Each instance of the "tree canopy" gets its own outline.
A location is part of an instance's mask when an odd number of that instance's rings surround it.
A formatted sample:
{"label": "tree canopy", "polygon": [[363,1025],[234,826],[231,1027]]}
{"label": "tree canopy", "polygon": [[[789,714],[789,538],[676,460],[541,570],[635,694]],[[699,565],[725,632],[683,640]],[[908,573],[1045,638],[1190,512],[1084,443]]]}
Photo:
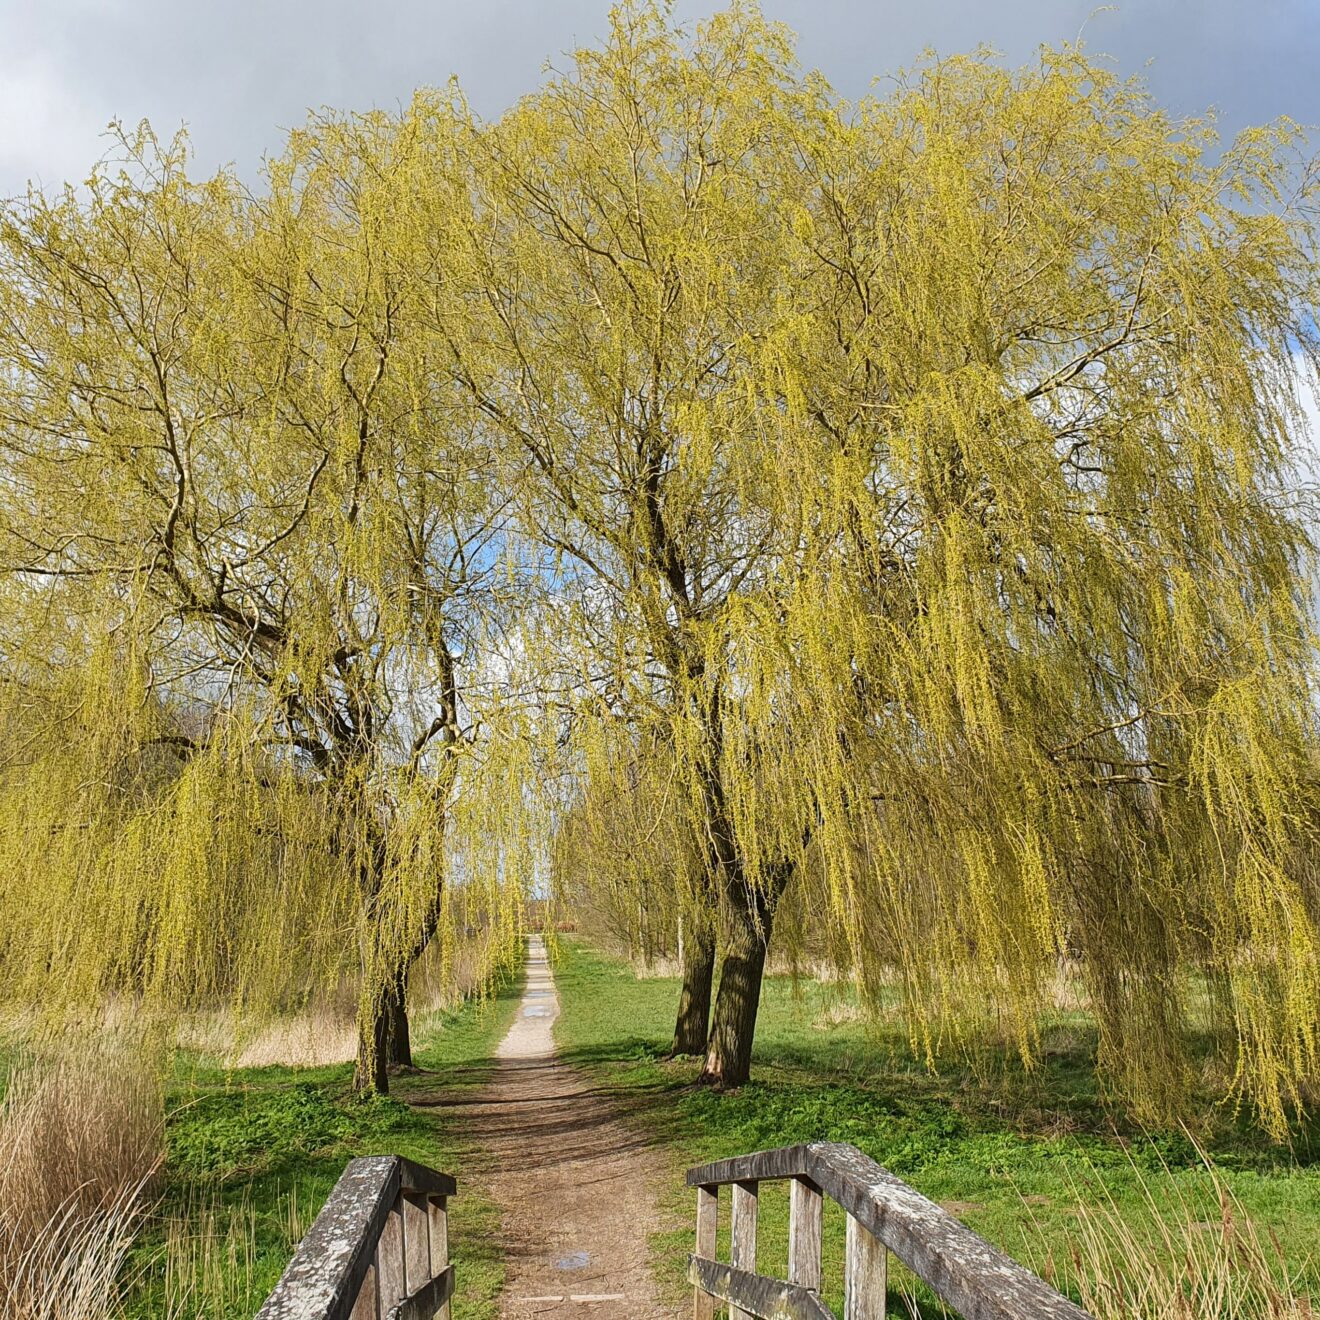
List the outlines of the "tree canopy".
{"label": "tree canopy", "polygon": [[687,32],[658,6],[616,10],[609,38],[493,123],[479,122],[456,91],[421,94],[401,115],[324,116],[293,135],[257,194],[227,176],[190,181],[183,149],[134,134],[83,190],[11,204],[0,227],[0,704],[4,722],[0,893],[13,915],[0,963],[34,993],[60,964],[67,998],[156,986],[167,999],[245,992],[270,1000],[355,966],[363,984],[363,1069],[376,1083],[412,960],[471,901],[511,939],[522,895],[552,874],[562,894],[685,931],[691,956],[676,1048],[704,1050],[708,1081],[745,1081],[767,950],[812,945],[880,1007],[894,985],[928,1059],[1005,1027],[1026,1063],[1061,964],[1082,980],[1101,1032],[1097,1064],[1116,1096],[1149,1117],[1180,1111],[1204,1034],[1260,1120],[1277,1135],[1314,1091],[1320,986],[1312,551],[1299,394],[1319,357],[1315,173],[1291,124],[1250,131],[1222,150],[1208,122],[1170,120],[1144,92],[1067,47],[1011,71],[984,55],[929,61],[885,95],[849,105],[795,63],[789,34],[740,4]]}

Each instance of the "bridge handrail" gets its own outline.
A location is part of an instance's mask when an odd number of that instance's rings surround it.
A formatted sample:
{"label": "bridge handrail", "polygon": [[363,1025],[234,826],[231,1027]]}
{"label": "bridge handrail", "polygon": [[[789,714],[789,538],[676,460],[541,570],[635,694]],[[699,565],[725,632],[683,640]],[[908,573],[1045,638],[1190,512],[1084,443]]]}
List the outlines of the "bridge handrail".
{"label": "bridge handrail", "polygon": [[[730,1320],[833,1320],[833,1314],[820,1299],[822,1195],[827,1195],[846,1210],[845,1320],[884,1320],[888,1250],[967,1320],[1092,1320],[1085,1311],[850,1144],[818,1142],[764,1151],[698,1166],[687,1173],[687,1184],[697,1189],[696,1250],[689,1259],[689,1279],[694,1285],[694,1320],[713,1320],[717,1300],[728,1303]],[[756,1215],[759,1182],[791,1179],[788,1280],[779,1280],[756,1272]],[[719,1187],[732,1185],[731,1262],[725,1265],[715,1260]]]}
{"label": "bridge handrail", "polygon": [[257,1313],[256,1320],[449,1320],[455,1269],[449,1260],[447,1202],[456,1191],[455,1179],[398,1156],[378,1156],[351,1159],[268,1299]]}

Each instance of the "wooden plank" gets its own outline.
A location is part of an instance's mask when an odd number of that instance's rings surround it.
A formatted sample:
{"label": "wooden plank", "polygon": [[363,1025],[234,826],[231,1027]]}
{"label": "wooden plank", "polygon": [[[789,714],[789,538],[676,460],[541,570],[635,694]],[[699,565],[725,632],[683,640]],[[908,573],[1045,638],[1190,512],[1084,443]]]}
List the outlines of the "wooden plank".
{"label": "wooden plank", "polygon": [[400,1198],[402,1218],[406,1291],[411,1295],[432,1279],[429,1237],[427,1198],[423,1193],[402,1192]]}
{"label": "wooden plank", "polygon": [[350,1314],[350,1320],[380,1320],[379,1301],[374,1261],[368,1270]]}
{"label": "wooden plank", "polygon": [[808,1176],[937,1293],[947,1306],[967,1320],[1093,1320],[1086,1313],[1054,1289],[851,1145],[840,1143],[814,1143],[807,1147]]}
{"label": "wooden plank", "polygon": [[884,1320],[886,1312],[888,1250],[854,1216],[847,1217],[845,1265],[845,1301],[844,1320]]}
{"label": "wooden plank", "polygon": [[[759,1200],[759,1186],[757,1182],[748,1180],[733,1184],[731,1232],[731,1263],[733,1267],[749,1274],[756,1274],[757,1237],[757,1219]],[[747,1313],[731,1305],[728,1320],[747,1320]]]}
{"label": "wooden plank", "polygon": [[757,1153],[695,1167],[686,1176],[690,1185],[703,1186],[780,1178],[808,1178],[839,1204],[939,1295],[949,1308],[969,1320],[1092,1320],[1087,1314],[1030,1271],[1007,1256],[851,1145],[840,1143],[813,1143]]}
{"label": "wooden plank", "polygon": [[399,1303],[388,1312],[384,1320],[430,1320],[441,1311],[449,1307],[455,1284],[455,1268],[450,1264],[434,1278]]}
{"label": "wooden plank", "polygon": [[[448,1229],[447,1196],[430,1196],[428,1200],[428,1212],[431,1267],[437,1275],[450,1263]],[[447,1295],[435,1313],[434,1320],[451,1320],[451,1307]]]}
{"label": "wooden plank", "polygon": [[[695,1255],[714,1261],[717,1251],[718,1201],[718,1188],[697,1187]],[[715,1320],[715,1300],[699,1286],[694,1286],[694,1320]]]}
{"label": "wooden plank", "polygon": [[820,1190],[811,1180],[796,1178],[790,1183],[790,1212],[788,1282],[819,1292],[822,1276],[822,1220],[823,1198]]}
{"label": "wooden plank", "polygon": [[379,1238],[376,1255],[376,1266],[381,1312],[385,1316],[408,1295],[405,1273],[403,1219],[402,1211],[397,1201],[387,1217]]}
{"label": "wooden plank", "polygon": [[748,1271],[694,1255],[689,1258],[689,1279],[695,1287],[727,1303],[730,1316],[743,1315],[759,1320],[836,1320],[814,1291],[783,1281],[767,1278]]}
{"label": "wooden plank", "polygon": [[456,1180],[450,1175],[433,1170],[400,1156],[396,1156],[400,1173],[400,1186],[404,1191],[436,1196],[454,1196],[457,1192]]}
{"label": "wooden plank", "polygon": [[256,1315],[259,1320],[350,1320],[372,1263],[377,1239],[396,1199],[399,1185],[399,1169],[395,1157],[385,1156],[351,1160],[279,1281]]}
{"label": "wooden plank", "polygon": [[689,1186],[725,1184],[746,1180],[763,1181],[810,1175],[810,1147],[803,1144],[759,1152],[698,1166],[688,1171],[686,1179]]}

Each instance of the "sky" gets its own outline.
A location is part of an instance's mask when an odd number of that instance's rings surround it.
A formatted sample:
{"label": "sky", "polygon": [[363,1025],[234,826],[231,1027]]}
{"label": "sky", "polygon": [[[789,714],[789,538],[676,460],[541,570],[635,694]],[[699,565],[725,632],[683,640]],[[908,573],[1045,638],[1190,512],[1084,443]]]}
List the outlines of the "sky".
{"label": "sky", "polygon": [[[387,0],[374,6],[340,0],[0,0],[0,197],[16,194],[32,179],[48,186],[82,178],[107,145],[102,135],[112,118],[132,125],[146,117],[163,136],[187,123],[201,171],[232,163],[249,182],[258,180],[262,154],[279,150],[284,130],[301,123],[309,108],[397,108],[418,85],[440,85],[456,73],[478,112],[491,117],[539,83],[547,59],[564,66],[564,51],[597,42],[607,27],[608,0]],[[947,54],[989,44],[1015,65],[1030,58],[1038,45],[1079,38],[1123,73],[1145,73],[1157,98],[1177,114],[1216,109],[1225,132],[1285,115],[1320,126],[1320,0],[1135,0],[1099,7],[1091,0],[763,0],[763,11],[798,31],[802,63],[819,69],[848,97],[866,92],[874,79],[913,63],[926,46]],[[681,19],[698,18],[717,6],[679,0],[674,10]]]}

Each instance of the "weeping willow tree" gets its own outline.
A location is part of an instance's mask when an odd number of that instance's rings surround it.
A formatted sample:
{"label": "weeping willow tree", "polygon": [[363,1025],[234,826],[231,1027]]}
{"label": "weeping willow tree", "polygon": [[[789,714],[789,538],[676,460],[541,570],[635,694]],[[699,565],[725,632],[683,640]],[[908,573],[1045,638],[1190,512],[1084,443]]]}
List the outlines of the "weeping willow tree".
{"label": "weeping willow tree", "polygon": [[[1207,990],[1240,1094],[1276,1133],[1316,1073],[1315,727],[1307,513],[1297,492],[1298,365],[1316,351],[1315,182],[1289,125],[1249,133],[1220,154],[1209,125],[1169,121],[1143,92],[1066,49],[1014,74],[980,57],[933,64],[886,98],[848,107],[794,68],[784,33],[741,6],[687,35],[653,7],[618,11],[609,42],[469,143],[481,202],[453,260],[476,291],[458,371],[512,457],[525,522],[565,563],[559,624],[583,657],[573,740],[583,767],[608,757],[613,719],[662,725],[683,787],[655,809],[685,813],[722,911],[722,973],[704,1076],[731,1085],[747,1077],[763,963],[779,899],[791,883],[816,886],[838,957],[874,987],[895,974],[906,989],[915,1041],[930,1054],[1000,1020],[1030,1063],[1037,1015],[1061,956],[1078,957],[1101,1023],[1100,1067],[1114,1090],[1150,1116],[1177,1109],[1189,1080],[1193,985]],[[583,866],[602,835],[577,828]]]}
{"label": "weeping willow tree", "polygon": [[980,56],[930,64],[881,99],[849,105],[795,66],[788,34],[741,4],[686,33],[657,5],[616,10],[608,41],[491,125],[451,97],[423,96],[402,116],[325,120],[294,136],[259,197],[226,178],[190,183],[178,152],[129,138],[125,171],[99,170],[85,196],[31,197],[0,225],[0,894],[10,915],[0,962],[16,987],[78,1001],[121,986],[182,1001],[221,992],[268,1005],[294,992],[308,965],[362,977],[360,1082],[381,1088],[392,1038],[402,1046],[407,966],[429,939],[453,931],[456,883],[511,930],[552,824],[555,873],[593,877],[620,910],[693,925],[675,1048],[703,1050],[705,1080],[734,1086],[748,1077],[764,965],[780,911],[809,918],[873,1001],[897,980],[916,1044],[930,1059],[1004,1025],[1027,1064],[1060,958],[1080,967],[1100,1026],[1099,1067],[1114,1093],[1151,1118],[1178,1112],[1193,1079],[1193,1031],[1210,1026],[1239,1098],[1277,1135],[1316,1082],[1320,976],[1312,557],[1297,465],[1301,367],[1317,361],[1316,175],[1289,125],[1248,133],[1222,152],[1208,124],[1170,121],[1145,95],[1066,48],[1013,73]]}
{"label": "weeping willow tree", "polygon": [[[0,224],[0,573],[4,581],[0,881],[7,918],[0,954],[8,986],[43,997],[86,1001],[123,988],[178,1006],[228,996],[257,1009],[353,972],[360,977],[358,1088],[386,1090],[386,1062],[408,1060],[407,971],[449,916],[453,829],[466,817],[489,827],[480,783],[484,763],[473,732],[490,674],[492,629],[517,586],[500,559],[506,503],[489,481],[492,458],[452,401],[426,332],[429,256],[413,220],[438,121],[421,111],[406,119],[325,120],[292,137],[260,197],[247,196],[229,176],[191,183],[181,141],[162,149],[146,131],[122,138],[123,160],[95,172],[85,195],[28,196]],[[511,929],[517,895],[503,889],[492,905]]]}
{"label": "weeping willow tree", "polygon": [[791,764],[792,771],[741,780],[733,817],[766,857],[781,856],[807,821],[840,957],[874,979],[897,970],[926,1050],[1002,1014],[1028,1063],[1035,1050],[1033,1023],[1059,956],[1077,956],[1100,1022],[1100,1070],[1144,1115],[1166,1117],[1185,1100],[1195,986],[1208,985],[1236,1087],[1276,1135],[1317,1076],[1316,720],[1308,510],[1298,492],[1300,366],[1316,357],[1315,171],[1299,167],[1297,134],[1287,125],[1247,133],[1221,153],[1208,125],[1170,121],[1144,94],[1066,49],[1014,74],[981,59],[943,61],[848,115],[831,107],[782,142],[784,175],[799,179],[786,200],[796,307],[763,343],[763,413],[777,435],[765,465],[779,477],[776,518],[792,533],[793,569],[773,595],[748,607],[736,642],[747,703],[725,746],[730,763]]}
{"label": "weeping willow tree", "polygon": [[[701,865],[674,877],[695,887],[698,909],[721,914],[722,972],[705,1067],[708,1079],[733,1086],[746,1079],[751,1028],[780,879],[763,884],[770,868],[748,871],[750,854],[734,820],[733,768],[724,748],[732,690],[726,642],[738,601],[775,570],[775,532],[759,490],[769,481],[750,350],[782,317],[782,198],[760,173],[766,145],[814,104],[818,89],[791,79],[786,34],[741,9],[714,17],[689,47],[658,9],[640,6],[615,12],[611,39],[601,51],[579,52],[574,68],[491,126],[472,129],[468,153],[479,203],[447,266],[469,272],[471,328],[457,354],[458,371],[503,448],[527,534],[558,556],[561,648],[581,657],[569,745],[583,767],[601,763],[621,718],[650,729],[672,752],[678,786],[665,803],[701,849]],[[704,1049],[712,963],[708,941],[689,975],[688,998],[698,1006],[676,1033],[678,1049]]]}

